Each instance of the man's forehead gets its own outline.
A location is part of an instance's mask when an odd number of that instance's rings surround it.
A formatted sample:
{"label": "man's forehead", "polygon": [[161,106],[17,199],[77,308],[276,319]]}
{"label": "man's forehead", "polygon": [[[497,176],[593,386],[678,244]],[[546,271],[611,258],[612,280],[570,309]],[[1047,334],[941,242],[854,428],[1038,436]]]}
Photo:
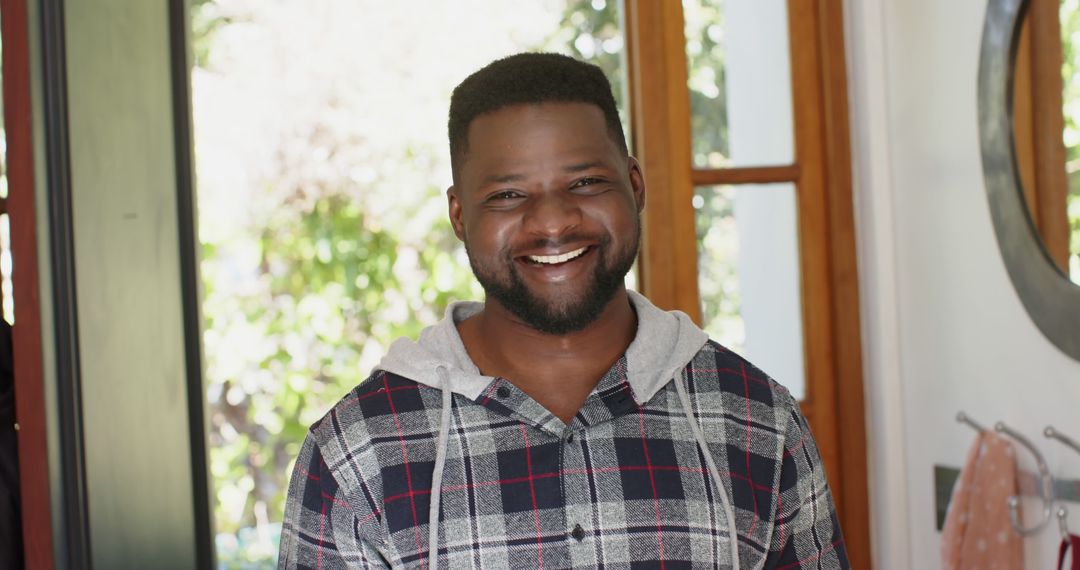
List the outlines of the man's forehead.
{"label": "man's forehead", "polygon": [[562,118],[573,118],[578,121],[587,120],[595,126],[606,128],[604,113],[597,105],[585,102],[563,101],[546,101],[509,104],[478,115],[470,122],[469,128],[470,134],[478,125],[485,126],[496,123],[532,120],[554,120]]}
{"label": "man's forehead", "polygon": [[544,151],[556,150],[550,145],[559,144],[559,150],[568,151],[575,149],[583,151],[604,149],[617,146],[608,132],[602,111],[593,105],[582,103],[544,103],[511,106],[476,117],[469,127],[469,143],[466,156],[511,154],[521,150]]}

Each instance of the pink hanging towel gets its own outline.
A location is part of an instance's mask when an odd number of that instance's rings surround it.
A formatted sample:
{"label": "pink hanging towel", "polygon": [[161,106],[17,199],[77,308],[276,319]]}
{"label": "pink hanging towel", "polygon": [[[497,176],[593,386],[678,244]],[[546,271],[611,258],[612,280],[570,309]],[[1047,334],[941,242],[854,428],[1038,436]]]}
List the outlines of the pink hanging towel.
{"label": "pink hanging towel", "polygon": [[943,570],[1016,570],[1024,568],[1022,536],[1012,530],[1007,502],[1009,496],[1017,493],[1017,472],[1013,447],[1008,441],[992,432],[981,432],[968,452],[964,467],[953,489],[943,530],[941,555]]}

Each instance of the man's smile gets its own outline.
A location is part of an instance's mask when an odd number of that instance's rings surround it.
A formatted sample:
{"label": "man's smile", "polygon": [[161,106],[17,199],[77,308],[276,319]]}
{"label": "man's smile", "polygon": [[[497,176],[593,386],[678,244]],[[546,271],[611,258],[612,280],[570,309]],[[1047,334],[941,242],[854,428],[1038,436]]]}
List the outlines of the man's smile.
{"label": "man's smile", "polygon": [[523,258],[535,264],[548,265],[560,264],[576,258],[584,254],[590,247],[586,246],[562,254],[554,255],[528,255]]}

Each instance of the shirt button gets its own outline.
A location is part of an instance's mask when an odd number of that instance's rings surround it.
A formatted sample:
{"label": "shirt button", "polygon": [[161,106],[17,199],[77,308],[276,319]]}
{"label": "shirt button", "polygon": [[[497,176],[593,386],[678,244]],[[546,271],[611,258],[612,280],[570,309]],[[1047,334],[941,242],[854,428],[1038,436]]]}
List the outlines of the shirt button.
{"label": "shirt button", "polygon": [[571,433],[567,436],[566,441],[566,443],[569,444],[573,442],[574,437],[573,433]]}
{"label": "shirt button", "polygon": [[507,387],[503,386],[499,386],[496,391],[497,397],[504,399],[510,397],[510,391]]}
{"label": "shirt button", "polygon": [[583,540],[585,536],[585,532],[581,525],[577,524],[573,529],[571,533],[572,537],[579,542]]}

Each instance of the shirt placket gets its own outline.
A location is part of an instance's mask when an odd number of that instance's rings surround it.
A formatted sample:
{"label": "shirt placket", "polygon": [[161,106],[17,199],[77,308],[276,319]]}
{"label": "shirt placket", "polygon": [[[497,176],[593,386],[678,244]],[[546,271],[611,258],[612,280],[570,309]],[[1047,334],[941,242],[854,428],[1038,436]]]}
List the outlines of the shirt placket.
{"label": "shirt placket", "polygon": [[606,480],[598,474],[618,477],[619,464],[612,453],[596,453],[595,449],[609,449],[612,437],[611,422],[616,418],[637,409],[632,390],[625,378],[625,360],[619,360],[598,384],[570,425],[563,431],[562,476],[569,550],[573,567],[594,568],[618,561],[621,548],[617,546],[611,551],[605,547],[604,535],[613,529],[626,527],[625,513],[619,509],[604,509],[600,499],[602,492],[598,487]]}
{"label": "shirt placket", "polygon": [[582,443],[586,429],[576,421],[565,429],[562,438],[562,488],[564,500],[565,526],[567,530],[567,544],[572,567],[595,567],[601,560],[597,542],[599,529],[595,528],[598,520],[595,513],[596,505],[594,491],[590,487],[589,467],[586,462]]}
{"label": "shirt placket", "polygon": [[[564,449],[560,449],[553,465],[542,464],[536,454],[527,452],[530,472],[528,476],[546,479],[554,472],[559,484],[553,486],[545,485],[536,487],[561,489],[559,493],[548,494],[538,489],[534,501],[545,506],[535,513],[537,541],[537,566],[558,568],[571,566],[569,548],[573,529],[560,528],[566,519],[566,496],[563,485],[563,474],[566,470]],[[494,412],[522,423],[524,445],[532,450],[557,441],[562,447],[569,429],[557,417],[506,379],[496,378],[476,401]],[[560,535],[565,531],[568,540],[551,540],[551,537]]]}

